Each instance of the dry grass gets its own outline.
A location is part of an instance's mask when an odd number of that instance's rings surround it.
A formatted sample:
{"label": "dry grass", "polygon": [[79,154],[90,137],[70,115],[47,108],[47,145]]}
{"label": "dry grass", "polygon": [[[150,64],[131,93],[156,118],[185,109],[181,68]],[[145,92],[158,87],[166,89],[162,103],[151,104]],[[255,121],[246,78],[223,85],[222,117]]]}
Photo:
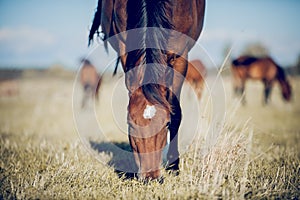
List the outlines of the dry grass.
{"label": "dry grass", "polygon": [[[237,199],[250,198],[257,199],[268,198],[300,199],[300,193],[300,151],[299,147],[300,129],[299,121],[300,113],[300,86],[299,79],[292,80],[295,91],[294,101],[290,106],[282,103],[276,88],[272,97],[272,104],[265,108],[261,106],[261,89],[258,83],[247,86],[247,95],[248,105],[244,107],[237,107],[230,94],[231,89],[229,80],[225,79],[225,87],[228,98],[227,117],[214,146],[207,146],[205,139],[207,126],[203,125],[196,139],[186,152],[181,156],[181,174],[176,177],[166,174],[164,184],[153,182],[145,185],[138,181],[119,178],[112,167],[105,166],[86,150],[78,136],[73,119],[71,101],[73,80],[69,79],[65,80],[49,78],[42,79],[23,79],[19,81],[19,95],[14,97],[1,97],[0,104],[0,199]],[[99,121],[106,120],[104,127],[110,135],[110,139],[116,141],[126,141],[125,137],[116,137],[119,129],[112,126],[112,115],[106,112],[98,113]],[[114,155],[107,153],[94,152],[108,162]],[[113,88],[105,81],[101,96]],[[98,109],[102,109],[103,105],[99,105]],[[104,99],[105,104],[110,102]]]}

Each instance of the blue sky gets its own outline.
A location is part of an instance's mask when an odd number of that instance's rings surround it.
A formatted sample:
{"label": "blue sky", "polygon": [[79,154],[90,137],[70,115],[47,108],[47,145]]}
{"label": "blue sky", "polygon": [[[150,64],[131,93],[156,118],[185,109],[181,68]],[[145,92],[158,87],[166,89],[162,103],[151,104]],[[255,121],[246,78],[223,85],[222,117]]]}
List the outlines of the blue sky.
{"label": "blue sky", "polygon": [[[46,67],[55,64],[59,63],[71,68],[77,68],[79,58],[87,55],[94,48],[87,48],[87,42],[88,30],[93,18],[94,11],[97,4],[97,0],[51,0],[0,0],[0,66],[17,67],[42,66]],[[272,57],[283,65],[290,65],[296,62],[297,57],[300,53],[300,28],[299,24],[300,16],[300,0],[208,0],[206,6],[205,25],[201,37],[198,41],[217,65],[222,62],[224,46],[228,44],[233,44],[232,56],[238,56],[245,46],[252,42],[261,42],[268,48]],[[104,59],[112,59],[115,54],[111,51],[109,58],[104,51],[99,50],[99,60]]]}
{"label": "blue sky", "polygon": [[203,33],[200,42],[208,51],[216,61],[217,63],[222,61],[222,54],[225,44],[233,44],[233,56],[238,56],[248,43],[259,42],[267,47],[272,57],[283,65],[289,65],[294,63],[300,53],[300,27],[299,23],[300,17],[300,1],[296,0],[227,0],[229,1],[221,0],[212,0],[207,2],[206,19]]}

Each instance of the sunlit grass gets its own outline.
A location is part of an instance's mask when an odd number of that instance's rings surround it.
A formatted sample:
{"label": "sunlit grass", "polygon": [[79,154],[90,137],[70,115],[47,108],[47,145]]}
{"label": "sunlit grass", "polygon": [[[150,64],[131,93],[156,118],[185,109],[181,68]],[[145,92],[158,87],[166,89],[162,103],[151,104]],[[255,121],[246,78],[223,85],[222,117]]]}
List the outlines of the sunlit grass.
{"label": "sunlit grass", "polygon": [[[296,199],[300,197],[300,166],[299,157],[300,127],[298,122],[300,115],[299,98],[300,86],[299,79],[292,80],[295,90],[294,102],[288,106],[281,101],[277,88],[273,91],[272,104],[266,108],[261,106],[262,93],[259,83],[254,83],[247,88],[247,106],[241,107],[231,99],[231,86],[229,80],[225,79],[225,87],[228,98],[227,113],[224,125],[213,147],[205,148],[205,130],[202,129],[188,151],[181,156],[181,172],[179,176],[175,177],[164,172],[165,181],[162,185],[155,181],[145,184],[136,180],[128,180],[118,176],[112,166],[103,165],[86,150],[78,136],[73,119],[71,101],[73,80],[49,79],[20,80],[20,95],[12,97],[1,97],[0,102],[0,199],[216,199],[271,198]],[[108,163],[112,155],[101,152],[96,152]],[[101,95],[107,92],[105,88],[112,89],[105,81]],[[112,132],[116,131],[111,127]]]}

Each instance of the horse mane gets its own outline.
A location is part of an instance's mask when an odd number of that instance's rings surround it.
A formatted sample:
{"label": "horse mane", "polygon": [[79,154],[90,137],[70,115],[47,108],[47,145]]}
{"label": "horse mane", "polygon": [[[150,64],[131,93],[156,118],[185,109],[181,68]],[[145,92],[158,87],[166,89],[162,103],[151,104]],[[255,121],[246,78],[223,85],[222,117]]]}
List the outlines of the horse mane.
{"label": "horse mane", "polygon": [[[104,20],[105,22],[105,19],[102,19],[102,12],[106,12],[101,10],[103,9],[102,4],[106,5],[107,1],[104,1],[104,3],[101,2],[104,0],[98,0],[98,3],[96,11],[94,15],[94,17],[92,25],[89,33],[88,40],[88,45],[89,47],[92,43],[94,38],[95,33],[96,35],[97,33],[97,37],[101,39],[103,41],[106,52],[108,52],[108,49],[107,40],[109,36],[110,28],[112,21],[108,20],[106,20],[106,21],[110,21],[109,23],[111,24],[107,25],[103,25],[105,26],[103,28],[102,20]],[[120,57],[118,57],[115,65],[115,69],[113,73],[113,77],[116,74],[118,65],[120,60]],[[100,26],[101,28],[101,32],[99,30]],[[109,1],[111,0],[107,0]],[[101,35],[99,34],[101,33]]]}
{"label": "horse mane", "polygon": [[258,58],[251,56],[242,56],[232,61],[232,64],[235,66],[247,66],[257,61],[258,59]]}
{"label": "horse mane", "polygon": [[[98,0],[98,3],[96,11],[94,15],[94,17],[91,29],[90,30],[89,35],[88,46],[90,46],[92,44],[94,37],[95,34],[97,34],[97,37],[102,39],[101,40],[104,42],[104,46],[107,53],[108,52],[107,37],[108,39],[109,31],[111,30],[105,30],[104,26],[103,28],[102,19],[102,0]],[[101,32],[99,30],[100,26],[101,28]],[[108,27],[110,27],[111,24],[110,23]],[[101,35],[99,34],[101,33]]]}
{"label": "horse mane", "polygon": [[279,66],[275,61],[270,58],[272,62],[273,62],[277,69],[277,72],[276,77],[280,85],[281,85],[282,91],[283,96],[284,96],[284,90],[286,90],[285,92],[287,92],[290,96],[292,92],[292,88],[286,76],[286,74],[283,68],[284,67]]}
{"label": "horse mane", "polygon": [[285,81],[286,79],[286,75],[284,69],[275,63],[275,64],[277,68],[277,79],[280,81]]}
{"label": "horse mane", "polygon": [[119,55],[116,61],[114,70],[113,75],[114,77],[116,75],[118,66],[120,61],[120,57]]}
{"label": "horse mane", "polygon": [[[128,53],[127,61],[125,66],[127,71],[135,67],[138,62],[142,61],[138,64],[143,65],[149,63],[153,64],[150,66],[146,66],[142,83],[142,90],[147,100],[154,104],[159,103],[170,109],[170,104],[162,94],[160,90],[161,86],[157,84],[161,78],[161,74],[165,74],[164,68],[159,65],[166,65],[166,64],[162,50],[166,49],[166,44],[168,36],[168,30],[173,28],[173,26],[168,19],[167,12],[167,4],[169,4],[169,0],[160,0],[156,1],[150,0],[142,0],[138,1],[134,0],[128,0],[127,11],[128,18],[127,21],[127,30],[139,28],[134,33],[127,35],[126,46],[130,48],[130,44],[136,44],[135,41],[139,41],[137,50],[132,51]],[[156,27],[161,29],[152,29],[148,29],[148,27]],[[147,48],[148,44],[152,44],[153,48]]]}
{"label": "horse mane", "polygon": [[[168,30],[172,29],[173,26],[168,19],[167,7],[170,3],[170,0],[159,0],[155,1],[151,0],[142,0],[138,1],[134,0],[128,0],[127,5],[127,30],[136,29],[133,34],[128,34],[126,40],[126,48],[130,50],[133,43],[135,46],[138,40],[138,47],[134,46],[136,50],[128,52],[127,59],[125,66],[126,71],[127,71],[135,67],[139,60],[141,60],[140,65],[144,65],[148,63],[152,63],[151,67],[147,67],[146,66],[142,83],[142,89],[147,100],[154,104],[159,103],[168,108],[171,107],[169,103],[160,91],[161,87],[157,84],[146,84],[149,83],[156,83],[161,79],[161,75],[165,73],[163,68],[159,65],[166,65],[162,50],[166,48],[166,44],[169,33]],[[89,35],[89,45],[92,43],[95,32],[104,42],[105,49],[107,50],[107,38],[109,37],[111,24],[104,24],[102,22],[108,19],[103,19],[102,13],[106,11],[102,7],[107,1],[98,0],[98,5],[95,13],[93,23]],[[114,74],[116,73],[120,57],[118,58],[115,67]],[[161,29],[150,30],[149,31],[148,27],[156,27]],[[113,17],[107,21],[111,23],[114,19]],[[98,29],[101,27],[102,38]],[[149,44],[154,48],[148,48]]]}
{"label": "horse mane", "polygon": [[93,40],[95,32],[96,34],[97,32],[97,37],[100,37],[100,32],[98,30],[101,24],[101,16],[102,4],[102,0],[98,0],[98,4],[96,12],[95,12],[93,21],[92,26],[90,30],[89,35],[88,46],[90,46]]}

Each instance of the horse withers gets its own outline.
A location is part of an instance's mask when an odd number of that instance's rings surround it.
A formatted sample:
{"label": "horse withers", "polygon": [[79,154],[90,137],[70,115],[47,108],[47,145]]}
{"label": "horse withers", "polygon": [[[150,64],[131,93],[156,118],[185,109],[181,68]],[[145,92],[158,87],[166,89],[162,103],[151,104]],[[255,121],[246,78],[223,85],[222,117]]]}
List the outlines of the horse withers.
{"label": "horse withers", "polygon": [[101,84],[101,78],[96,69],[91,63],[89,60],[85,59],[83,59],[82,62],[82,67],[80,71],[80,81],[82,85],[83,89],[83,96],[82,100],[81,107],[84,108],[87,106],[88,101],[92,99],[94,96],[97,100],[98,99],[100,86]]}
{"label": "horse withers", "polygon": [[[205,4],[205,0],[179,0],[175,1],[167,0],[117,0],[113,1],[103,0],[99,0],[97,10],[95,14],[89,37],[92,42],[95,33],[101,36],[104,41],[104,45],[107,49],[108,42],[118,54],[125,74],[125,83],[129,93],[128,115],[127,119],[130,144],[133,150],[136,163],[139,169],[139,177],[146,180],[159,178],[161,175],[160,171],[162,162],[162,151],[166,144],[168,129],[170,132],[170,143],[167,155],[168,163],[166,169],[173,171],[176,175],[179,170],[178,131],[182,118],[180,102],[180,95],[182,86],[187,69],[188,53],[194,45],[202,30],[204,16]],[[98,30],[101,26],[101,35]]]}
{"label": "horse withers", "polygon": [[[261,57],[261,58],[250,56],[240,56],[240,57],[232,61],[231,69],[233,77],[234,91],[236,95],[241,96],[244,92],[246,80],[249,79],[261,80],[264,85],[264,104],[268,104],[272,88],[275,81],[277,81],[280,85],[282,96],[285,101],[290,101],[292,94],[292,89],[290,84],[287,78],[283,68],[276,64],[272,58],[268,57]],[[244,105],[245,101],[244,95],[242,98],[242,102]]]}

